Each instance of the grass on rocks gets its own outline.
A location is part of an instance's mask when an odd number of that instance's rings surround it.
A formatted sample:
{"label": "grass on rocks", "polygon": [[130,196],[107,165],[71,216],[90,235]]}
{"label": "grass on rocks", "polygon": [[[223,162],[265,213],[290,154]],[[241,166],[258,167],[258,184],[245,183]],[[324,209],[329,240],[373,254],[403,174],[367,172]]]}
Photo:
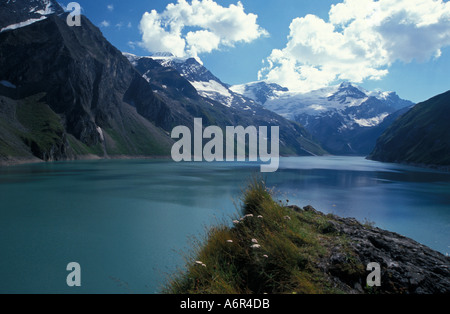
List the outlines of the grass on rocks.
{"label": "grass on rocks", "polygon": [[320,261],[328,256],[330,247],[336,245],[345,246],[345,240],[330,231],[330,218],[312,211],[295,210],[274,199],[261,178],[253,178],[243,193],[241,215],[234,220],[232,227],[224,224],[213,227],[207,232],[205,239],[195,241],[192,251],[186,256],[187,264],[186,270],[178,273],[172,278],[163,292],[177,294],[281,294],[292,293],[305,294],[342,293],[332,283],[326,273],[318,267]]}

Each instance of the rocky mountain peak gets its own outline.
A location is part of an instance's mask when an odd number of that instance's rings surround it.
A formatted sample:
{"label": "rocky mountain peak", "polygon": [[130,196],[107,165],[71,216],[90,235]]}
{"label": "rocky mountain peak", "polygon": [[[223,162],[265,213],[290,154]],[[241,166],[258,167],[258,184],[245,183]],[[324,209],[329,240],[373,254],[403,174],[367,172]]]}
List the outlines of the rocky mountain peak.
{"label": "rocky mountain peak", "polygon": [[270,99],[276,97],[278,92],[289,92],[289,89],[281,86],[275,83],[271,83],[264,81],[255,82],[241,85],[235,85],[230,88],[235,92],[241,94],[249,98],[254,100],[258,103],[262,105],[266,103]]}
{"label": "rocky mountain peak", "polygon": [[347,82],[343,82],[339,87],[337,92],[328,98],[329,101],[337,101],[342,104],[348,102],[348,98],[351,98],[352,100],[359,99],[363,99],[369,97],[366,93],[362,91],[362,89]]}
{"label": "rocky mountain peak", "polygon": [[65,12],[56,0],[7,0],[0,3],[0,32],[24,27],[44,19],[49,15],[54,14],[61,14]]}

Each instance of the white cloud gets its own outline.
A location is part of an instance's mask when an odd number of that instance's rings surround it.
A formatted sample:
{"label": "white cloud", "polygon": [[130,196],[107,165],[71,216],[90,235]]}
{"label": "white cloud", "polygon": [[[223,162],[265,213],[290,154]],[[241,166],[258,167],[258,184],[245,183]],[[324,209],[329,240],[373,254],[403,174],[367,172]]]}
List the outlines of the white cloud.
{"label": "white cloud", "polygon": [[112,12],[114,9],[114,5],[113,4],[109,4],[108,6],[107,4],[107,9]]}
{"label": "white cloud", "polygon": [[196,57],[199,53],[209,53],[223,46],[231,47],[238,42],[249,43],[269,34],[257,24],[257,15],[251,13],[247,14],[241,2],[224,7],[211,0],[194,0],[190,3],[185,0],[179,0],[176,4],[172,3],[167,6],[164,12],[159,13],[154,10],[144,14],[140,23],[140,29],[142,33],[142,40],[141,45],[151,52],[170,52],[177,56],[182,57],[187,55]]}
{"label": "white cloud", "polygon": [[100,23],[101,27],[105,27],[105,28],[110,26],[110,22],[105,20]]}
{"label": "white cloud", "polygon": [[172,30],[168,31],[162,26],[162,22],[158,13],[154,9],[150,13],[146,12],[142,18],[140,25],[142,33],[142,45],[148,50],[152,52],[170,52],[177,56],[184,56],[185,52],[186,43],[180,32],[176,32]]}
{"label": "white cloud", "polygon": [[266,67],[259,72],[260,78],[275,82],[297,91],[307,91],[326,86],[337,80],[345,80],[357,83],[368,79],[377,80],[388,74],[388,68],[396,61],[408,63],[413,61],[424,62],[441,55],[441,48],[450,45],[450,3],[439,0],[344,0],[343,2],[332,6],[329,12],[329,22],[312,15],[294,19],[290,26],[290,33],[285,49],[274,49],[266,61]]}
{"label": "white cloud", "polygon": [[133,50],[137,49],[136,48],[136,43],[132,41],[130,41],[126,44]]}

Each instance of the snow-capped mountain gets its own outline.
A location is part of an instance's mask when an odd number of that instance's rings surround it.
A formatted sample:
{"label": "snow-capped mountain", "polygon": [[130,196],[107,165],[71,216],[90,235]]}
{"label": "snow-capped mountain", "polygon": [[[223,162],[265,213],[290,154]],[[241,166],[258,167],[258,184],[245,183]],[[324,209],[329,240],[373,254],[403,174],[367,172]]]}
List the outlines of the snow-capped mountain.
{"label": "snow-capped mountain", "polygon": [[65,12],[55,0],[32,0],[26,1],[26,5],[23,1],[11,0],[3,0],[0,4],[0,32],[11,30],[27,26],[39,21],[46,19],[49,14],[61,14]]}
{"label": "snow-capped mountain", "polygon": [[179,114],[193,121],[193,117],[203,117],[205,125],[209,123],[222,127],[234,125],[249,126],[278,126],[280,131],[280,151],[282,155],[322,155],[326,153],[303,127],[297,123],[288,120],[258,104],[254,101],[230,90],[228,86],[217,78],[198,61],[192,58],[184,59],[176,58],[168,54],[157,54],[147,57],[140,57],[127,53],[123,53],[135,68],[140,72],[142,76],[150,85],[159,98],[168,103],[174,103],[178,105],[170,110],[175,115]]}
{"label": "snow-capped mountain", "polygon": [[366,143],[361,143],[361,133],[365,133],[370,129],[376,128],[378,132],[389,125],[383,122],[392,115],[396,115],[404,109],[411,107],[414,103],[402,99],[394,92],[368,91],[356,85],[348,83],[328,87],[306,93],[291,92],[279,86],[263,82],[259,82],[230,87],[236,92],[241,92],[267,108],[286,118],[300,123],[319,140],[326,150],[335,154],[368,154],[375,144],[376,138],[366,139]]}
{"label": "snow-capped mountain", "polygon": [[[339,85],[324,88],[307,93],[303,93],[289,92],[289,90],[278,85],[264,82],[259,82],[242,85],[232,86],[231,89],[244,95],[263,105],[267,108],[291,120],[296,120],[303,115],[318,116],[332,112],[349,112],[353,113],[351,120],[362,126],[373,126],[382,122],[383,118],[392,113],[405,107],[412,106],[411,102],[400,99],[398,95],[394,92],[384,92],[378,91],[372,92],[350,83],[343,83]],[[364,108],[367,110],[356,110],[357,106],[360,109]],[[379,103],[373,103],[377,99]],[[348,110],[353,107],[355,110]],[[365,106],[371,104],[373,106]]]}
{"label": "snow-capped mountain", "polygon": [[230,87],[231,90],[248,98],[252,99],[263,106],[269,99],[276,98],[279,92],[286,92],[290,91],[286,88],[274,83],[268,83],[264,81],[255,82],[239,85],[235,85]]}
{"label": "snow-capped mountain", "polygon": [[[147,57],[156,61],[165,67],[169,67],[174,69],[181,74],[181,76],[188,80],[201,96],[218,102],[228,107],[241,108],[241,109],[250,110],[257,106],[253,99],[244,97],[242,95],[231,90],[229,85],[224,83],[200,63],[202,62],[194,58],[178,58],[169,53],[158,53]],[[135,62],[141,58],[130,54],[124,54],[132,63]]]}
{"label": "snow-capped mountain", "polygon": [[[281,124],[279,116],[296,122],[302,125],[321,143],[323,148],[332,154],[361,155],[369,154],[375,146],[376,140],[401,112],[402,108],[409,108],[413,103],[400,99],[395,92],[371,92],[350,83],[344,83],[303,94],[292,92],[279,85],[262,81],[242,85],[230,86],[224,83],[194,58],[179,58],[167,53],[157,54],[147,57],[140,57],[130,54],[124,53],[131,63],[138,67],[147,81],[152,82],[152,72],[151,67],[143,66],[142,61],[146,59],[151,59],[166,68],[176,70],[183,78],[187,80],[197,93],[205,99],[210,100],[212,106],[219,103],[226,107],[235,109],[239,112],[247,111],[256,115],[262,115],[267,120],[270,115],[264,112],[263,108],[278,115],[270,118],[275,123]],[[189,90],[189,86],[182,85],[180,89]]]}

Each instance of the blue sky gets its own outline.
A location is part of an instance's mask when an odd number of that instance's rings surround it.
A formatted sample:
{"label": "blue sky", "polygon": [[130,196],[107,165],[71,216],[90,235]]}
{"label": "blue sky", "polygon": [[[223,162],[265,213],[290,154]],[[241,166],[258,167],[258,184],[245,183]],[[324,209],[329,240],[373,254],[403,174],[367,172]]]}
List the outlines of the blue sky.
{"label": "blue sky", "polygon": [[[265,79],[287,86],[292,90],[305,91],[337,83],[344,80],[354,82],[370,90],[378,89],[395,91],[403,98],[419,102],[450,89],[450,3],[440,0],[244,0],[239,1],[223,0],[174,0],[132,0],[128,1],[108,0],[79,0],[85,15],[102,30],[105,37],[120,50],[140,55],[148,55],[151,48],[156,47],[185,56],[197,56],[203,61],[204,65],[223,81],[229,84],[238,84]],[[206,19],[203,12],[208,12],[210,19]],[[172,2],[171,9],[166,8]]]}

